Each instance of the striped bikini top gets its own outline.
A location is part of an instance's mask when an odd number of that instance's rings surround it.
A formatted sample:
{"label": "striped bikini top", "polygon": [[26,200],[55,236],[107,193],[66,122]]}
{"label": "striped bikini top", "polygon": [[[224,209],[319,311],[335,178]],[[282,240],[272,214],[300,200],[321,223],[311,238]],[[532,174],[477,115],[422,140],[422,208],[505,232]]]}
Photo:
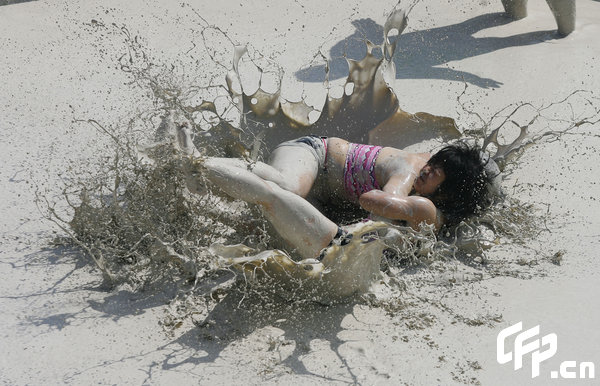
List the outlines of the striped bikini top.
{"label": "striped bikini top", "polygon": [[344,168],[344,187],[350,198],[357,202],[359,198],[363,193],[376,189],[382,189],[375,179],[375,162],[382,148],[381,146],[376,146],[350,143],[346,157]]}

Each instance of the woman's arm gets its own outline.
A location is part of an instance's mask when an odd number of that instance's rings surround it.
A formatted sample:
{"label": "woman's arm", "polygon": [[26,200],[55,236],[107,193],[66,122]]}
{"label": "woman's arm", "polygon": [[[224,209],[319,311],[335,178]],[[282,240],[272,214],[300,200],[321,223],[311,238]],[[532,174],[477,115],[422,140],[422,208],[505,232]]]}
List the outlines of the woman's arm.
{"label": "woman's arm", "polygon": [[432,224],[438,229],[442,226],[442,220],[438,217],[436,207],[429,199],[418,196],[410,196],[404,197],[391,193],[378,190],[372,190],[360,196],[359,201],[362,208],[374,214],[393,220],[403,220],[407,221],[408,225],[417,230],[421,223]]}

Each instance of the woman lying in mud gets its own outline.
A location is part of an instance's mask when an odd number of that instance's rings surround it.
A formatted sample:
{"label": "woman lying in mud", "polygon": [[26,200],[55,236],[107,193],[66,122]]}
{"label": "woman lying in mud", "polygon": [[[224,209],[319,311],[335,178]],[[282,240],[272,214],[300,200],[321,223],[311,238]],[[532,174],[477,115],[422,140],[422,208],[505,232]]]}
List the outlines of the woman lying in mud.
{"label": "woman lying in mud", "polygon": [[488,199],[488,187],[493,177],[486,169],[486,163],[492,163],[479,149],[460,142],[443,148],[433,156],[428,153],[411,153],[393,148],[349,143],[343,139],[308,136],[280,144],[273,151],[268,164],[260,162],[250,164],[242,159],[222,158],[209,158],[204,161],[208,178],[230,196],[258,205],[280,235],[305,259],[319,257],[327,247],[351,237],[345,228],[339,226],[323,214],[309,200],[315,202],[351,203],[375,215],[397,224],[401,223],[417,229],[423,224],[433,225],[438,231],[443,225],[455,224],[484,208]]}

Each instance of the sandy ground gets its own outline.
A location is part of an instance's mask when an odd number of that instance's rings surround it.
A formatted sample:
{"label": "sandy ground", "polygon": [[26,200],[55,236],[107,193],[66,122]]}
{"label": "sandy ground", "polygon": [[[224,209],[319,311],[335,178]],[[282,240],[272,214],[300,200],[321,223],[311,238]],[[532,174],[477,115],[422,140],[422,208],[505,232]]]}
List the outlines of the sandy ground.
{"label": "sandy ground", "polygon": [[[36,190],[55,197],[62,187],[59,171],[71,165],[85,165],[86,157],[99,156],[105,139],[87,126],[71,124],[74,118],[94,118],[109,125],[150,100],[124,83],[128,80],[114,65],[122,46],[122,37],[95,32],[95,23],[125,25],[132,34],[142,36],[150,52],[166,60],[194,47],[198,37],[198,18],[178,3],[158,1],[62,1],[0,2],[0,127],[1,133],[0,310],[0,380],[5,384],[173,384],[179,382],[206,384],[353,384],[549,384],[597,384],[598,380],[550,380],[550,374],[565,360],[594,362],[600,372],[598,292],[600,288],[597,265],[600,230],[600,186],[595,167],[600,161],[600,140],[594,135],[570,135],[551,143],[530,148],[506,183],[521,200],[547,208],[552,219],[528,249],[505,246],[492,249],[492,256],[520,257],[529,262],[564,250],[563,264],[521,270],[518,278],[502,276],[462,284],[442,283],[436,291],[452,311],[429,310],[435,321],[417,327],[382,309],[354,303],[332,307],[306,306],[291,314],[274,309],[259,315],[236,306],[235,299],[221,304],[212,317],[235,326],[208,329],[186,325],[167,335],[159,324],[173,290],[167,289],[146,293],[102,290],[99,275],[86,258],[71,251],[48,247],[55,228],[41,216],[34,202]],[[530,0],[528,18],[513,23],[503,17],[500,1],[477,0],[437,1],[418,4],[411,13],[394,88],[404,109],[462,118],[457,98],[467,84],[465,98],[480,114],[489,114],[512,102],[529,101],[538,104],[561,99],[576,89],[600,90],[600,1],[578,0],[577,30],[565,39],[556,37],[554,19],[543,0]],[[191,4],[207,21],[222,28],[238,43],[248,43],[283,66],[289,76],[308,63],[321,45],[324,53],[349,37],[356,36],[356,25],[371,33],[395,4],[383,1],[322,2],[318,1],[237,3],[227,0]],[[558,353],[542,364],[540,377],[531,379],[531,355],[524,356],[524,367],[517,371],[496,361],[496,336],[502,329],[521,321],[525,329],[540,325],[540,334],[557,333]],[[483,315],[499,315],[498,321],[474,326],[463,320]]]}

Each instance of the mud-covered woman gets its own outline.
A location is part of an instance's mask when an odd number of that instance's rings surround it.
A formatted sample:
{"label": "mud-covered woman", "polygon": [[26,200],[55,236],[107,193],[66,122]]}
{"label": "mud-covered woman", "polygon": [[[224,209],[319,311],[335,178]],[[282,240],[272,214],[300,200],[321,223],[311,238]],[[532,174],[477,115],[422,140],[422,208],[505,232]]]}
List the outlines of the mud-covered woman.
{"label": "mud-covered woman", "polygon": [[375,218],[408,225],[416,230],[425,223],[439,230],[444,225],[452,225],[481,211],[489,201],[489,186],[492,182],[496,168],[492,161],[476,147],[460,142],[445,147],[435,153],[412,153],[394,148],[351,143],[340,138],[307,136],[280,144],[272,152],[268,163],[259,162],[251,163],[241,159],[229,158],[207,158],[202,161],[210,180],[231,197],[257,204],[282,238],[304,259],[319,258],[332,243],[352,236],[345,226],[332,221],[319,208],[330,206],[357,213],[363,210]]}

